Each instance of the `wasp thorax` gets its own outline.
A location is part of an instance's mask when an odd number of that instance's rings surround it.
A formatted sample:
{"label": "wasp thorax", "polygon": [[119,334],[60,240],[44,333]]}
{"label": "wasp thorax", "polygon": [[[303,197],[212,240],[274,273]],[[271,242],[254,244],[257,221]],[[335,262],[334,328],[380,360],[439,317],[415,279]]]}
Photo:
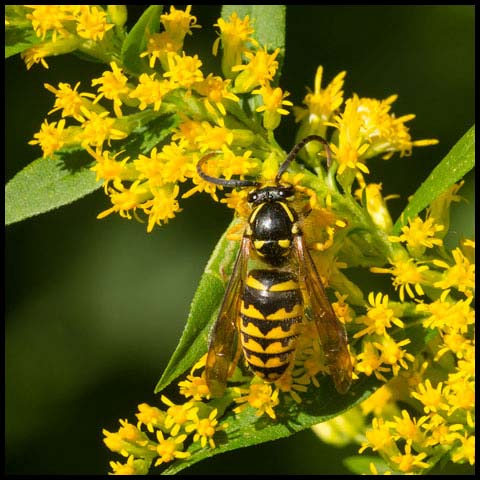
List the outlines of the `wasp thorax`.
{"label": "wasp thorax", "polygon": [[273,266],[278,266],[284,264],[287,260],[292,247],[294,227],[297,219],[296,213],[284,200],[292,195],[293,189],[286,187],[266,187],[251,193],[253,204],[256,205],[251,214],[249,220],[249,225],[250,237],[256,252],[265,262]]}

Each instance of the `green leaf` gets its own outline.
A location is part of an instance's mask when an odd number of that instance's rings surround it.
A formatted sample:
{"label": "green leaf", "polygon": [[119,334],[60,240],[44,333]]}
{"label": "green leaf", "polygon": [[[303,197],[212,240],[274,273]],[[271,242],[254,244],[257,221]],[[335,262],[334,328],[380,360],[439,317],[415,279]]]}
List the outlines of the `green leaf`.
{"label": "green leaf", "polygon": [[398,234],[403,226],[408,223],[408,219],[412,218],[425,208],[442,193],[459,180],[475,166],[475,126],[472,126],[465,134],[455,145],[414,194],[393,228],[393,234]]}
{"label": "green leaf", "polygon": [[[176,115],[172,114],[166,114],[159,116],[157,112],[146,111],[135,115],[139,118],[137,121],[139,125],[134,130],[124,141],[111,150],[115,152],[121,151],[126,152],[121,157],[128,156],[135,158],[140,153],[148,155],[153,147],[160,145],[162,141],[168,137],[180,122],[180,118]],[[132,122],[134,115],[131,114],[128,121]]]}
{"label": "green leaf", "polygon": [[32,162],[7,183],[5,190],[5,224],[8,225],[51,210],[72,202],[100,188],[103,182],[96,182],[94,172],[90,170],[86,164],[86,152],[76,152],[59,154],[56,159],[48,158],[41,158]]}
{"label": "green leaf", "polygon": [[148,35],[158,32],[160,25],[160,16],[163,10],[163,5],[152,5],[146,9],[140,18],[128,34],[122,46],[121,53],[122,65],[129,73],[138,75],[149,70],[148,63],[145,58],[140,58],[140,54],[146,50]]}
{"label": "green leaf", "polygon": [[238,242],[227,241],[226,232],[217,244],[208,262],[193,299],[185,328],[179,343],[155,389],[155,393],[159,392],[188,369],[206,352],[209,329],[214,320],[225,291],[226,283],[224,276],[229,273],[238,252]]}
{"label": "green leaf", "polygon": [[10,27],[5,29],[5,58],[8,58],[41,43],[41,39],[36,35],[32,28],[20,28]]}
{"label": "green leaf", "polygon": [[[278,71],[280,73],[285,53],[286,5],[224,5],[222,8],[222,18],[227,20],[234,11],[242,19],[248,14],[255,30],[253,36],[262,46],[266,46],[269,52],[273,52],[276,48],[280,48],[280,52],[277,58],[279,65]],[[279,78],[279,73],[277,73],[276,80]]]}

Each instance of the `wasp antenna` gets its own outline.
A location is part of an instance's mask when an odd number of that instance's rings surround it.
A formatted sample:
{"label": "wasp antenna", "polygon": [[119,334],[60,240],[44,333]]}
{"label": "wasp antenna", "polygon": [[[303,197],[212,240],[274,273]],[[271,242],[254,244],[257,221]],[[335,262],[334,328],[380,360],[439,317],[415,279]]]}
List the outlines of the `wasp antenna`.
{"label": "wasp antenna", "polygon": [[321,142],[324,146],[325,151],[327,159],[327,166],[330,166],[331,162],[331,151],[328,142],[322,137],[318,135],[309,135],[296,144],[292,149],[288,155],[285,160],[281,165],[275,179],[276,183],[280,182],[281,177],[288,167],[291,161],[295,159],[299,151],[308,143],[315,140]]}
{"label": "wasp antenna", "polygon": [[214,156],[222,152],[218,151],[214,151],[207,154],[201,158],[197,164],[197,172],[200,177],[205,180],[209,182],[214,184],[232,188],[251,187],[249,186],[256,187],[260,186],[258,182],[248,180],[232,179],[229,180],[221,178],[211,176],[205,173],[202,169],[204,163]]}

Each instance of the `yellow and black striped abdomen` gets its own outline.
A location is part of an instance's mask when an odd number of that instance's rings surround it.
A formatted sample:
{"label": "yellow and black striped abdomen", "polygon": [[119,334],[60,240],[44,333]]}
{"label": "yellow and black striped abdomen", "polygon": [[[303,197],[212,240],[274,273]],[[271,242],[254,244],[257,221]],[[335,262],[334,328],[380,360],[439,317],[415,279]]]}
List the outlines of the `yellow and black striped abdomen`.
{"label": "yellow and black striped abdomen", "polygon": [[301,291],[296,277],[290,272],[274,269],[256,269],[249,273],[242,298],[240,328],[241,342],[248,365],[255,374],[267,381],[272,382],[277,380],[283,375],[294,358],[296,345],[303,316],[303,300]]}

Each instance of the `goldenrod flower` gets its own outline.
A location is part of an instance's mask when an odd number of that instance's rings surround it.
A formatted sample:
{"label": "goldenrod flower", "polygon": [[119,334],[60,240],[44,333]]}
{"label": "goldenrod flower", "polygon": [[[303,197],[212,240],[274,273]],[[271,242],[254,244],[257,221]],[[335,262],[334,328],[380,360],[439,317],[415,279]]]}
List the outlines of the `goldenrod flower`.
{"label": "goldenrod flower", "polygon": [[375,297],[373,292],[370,292],[368,298],[370,305],[368,308],[367,315],[357,318],[356,322],[367,325],[367,327],[355,334],[353,338],[357,338],[367,334],[375,333],[378,335],[385,335],[386,329],[391,327],[394,324],[400,327],[404,326],[403,322],[400,319],[396,318],[392,309],[388,308],[388,295],[383,296],[380,291]]}
{"label": "goldenrod flower", "polygon": [[[247,203],[248,191],[244,189],[240,190],[234,190],[225,194],[224,198],[221,199],[220,202],[226,204],[230,208],[236,211],[236,212],[241,218],[245,218],[250,212],[250,208]],[[243,229],[240,224],[239,234],[241,230],[243,234]]]}
{"label": "goldenrod flower", "polygon": [[282,107],[287,106],[293,106],[293,103],[284,99],[290,94],[287,92],[283,92],[281,88],[278,87],[274,88],[268,85],[265,85],[258,89],[252,91],[253,94],[261,95],[263,100],[263,105],[256,108],[256,112],[264,112],[263,121],[264,127],[268,130],[273,130],[277,128],[280,123],[281,115],[288,115],[289,111]]}
{"label": "goldenrod flower", "polygon": [[234,408],[234,412],[239,413],[245,409],[249,405],[256,410],[255,415],[260,416],[265,413],[273,419],[276,418],[274,409],[279,403],[278,397],[279,393],[278,389],[273,389],[271,385],[266,383],[252,383],[248,390],[237,388],[234,390],[241,395],[233,400],[241,405]]}
{"label": "goldenrod flower", "polygon": [[[195,138],[195,142],[200,146],[202,152],[207,151],[216,151],[221,149],[225,149],[225,151],[229,151],[228,146],[232,144],[234,138],[233,131],[222,125],[212,125],[207,122],[202,122],[202,131]],[[227,178],[231,178],[228,173],[222,172],[221,166],[218,164],[219,158],[214,159],[216,160],[209,161],[210,165],[216,164],[217,175],[222,174]]]}
{"label": "goldenrod flower", "polygon": [[96,96],[94,103],[99,102],[102,97],[113,100],[113,105],[114,111],[117,117],[122,117],[121,107],[123,99],[127,97],[131,90],[131,88],[128,84],[128,78],[123,73],[121,68],[119,68],[116,62],[111,62],[110,67],[111,65],[112,72],[107,71],[102,74],[102,77],[98,78],[92,80],[92,86],[99,85],[98,92],[100,93]]}
{"label": "goldenrod flower", "polygon": [[268,82],[272,81],[278,67],[278,62],[276,58],[280,52],[279,47],[271,54],[268,53],[266,48],[253,52],[246,51],[245,55],[250,62],[245,65],[236,65],[231,70],[235,72],[239,71],[241,72],[235,79],[235,93],[244,93],[252,91],[256,86],[265,86]]}
{"label": "goldenrod flower", "polygon": [[156,80],[157,73],[153,73],[149,75],[143,72],[138,79],[139,82],[137,86],[129,92],[129,97],[133,99],[138,99],[140,103],[137,107],[141,110],[145,110],[147,107],[152,106],[154,111],[158,111],[161,106],[163,97],[173,89],[169,81],[161,80]]}
{"label": "goldenrod flower", "polygon": [[166,31],[159,33],[154,33],[148,36],[147,46],[147,50],[139,55],[142,58],[148,56],[149,58],[149,65],[152,70],[155,66],[155,63],[157,59],[159,60],[161,65],[164,70],[168,70],[168,57],[170,53],[178,54],[183,45],[183,41],[176,38],[172,38]]}
{"label": "goldenrod flower", "polygon": [[133,211],[136,216],[136,210],[147,200],[151,197],[151,193],[148,187],[138,180],[131,184],[128,188],[118,181],[113,181],[113,187],[108,187],[108,192],[113,206],[97,215],[97,218],[101,219],[115,212],[119,213],[121,217],[131,219],[132,217],[130,211]]}
{"label": "goldenrod flower", "polygon": [[111,475],[144,475],[148,473],[148,461],[141,459],[136,459],[134,455],[130,455],[128,458],[126,463],[111,461],[109,464],[112,471]]}
{"label": "goldenrod flower", "polygon": [[424,444],[425,448],[427,448],[438,445],[441,446],[452,445],[458,435],[458,431],[464,429],[463,425],[457,424],[450,424],[445,417],[435,412],[430,412],[426,417],[426,421],[422,423],[422,428],[426,431],[426,436]]}
{"label": "goldenrod flower", "polygon": [[316,134],[324,136],[326,128],[325,123],[329,121],[334,112],[336,112],[343,103],[343,88],[346,72],[343,71],[336,75],[330,83],[325,88],[321,88],[323,73],[323,67],[318,65],[314,81],[314,90],[312,91],[308,88],[309,93],[305,97],[303,101],[307,108],[299,107],[294,107],[295,118],[296,122],[301,122],[299,139],[311,134]]}
{"label": "goldenrod flower", "polygon": [[346,301],[349,295],[346,294],[342,295],[337,292],[334,292],[337,299],[337,302],[332,302],[332,306],[337,317],[343,324],[348,324],[353,321],[354,315],[353,311],[349,305]]}
{"label": "goldenrod flower", "polygon": [[400,152],[401,156],[409,155],[413,146],[423,146],[437,144],[437,140],[428,140],[412,141],[404,123],[415,116],[409,115],[397,118],[390,112],[391,104],[396,100],[397,96],[393,95],[382,101],[366,98],[361,98],[354,94],[352,98],[346,101],[344,112],[333,117],[333,121],[326,124],[338,129],[338,145],[330,146],[339,164],[338,174],[342,174],[346,168],[357,169],[364,173],[370,173],[364,162],[373,156],[382,155],[384,159],[390,158],[394,152]]}
{"label": "goldenrod flower", "polygon": [[210,398],[210,392],[206,383],[205,376],[196,376],[191,374],[188,375],[186,380],[179,382],[179,390],[182,395],[188,398],[190,397],[194,400],[199,401],[203,398]]}
{"label": "goldenrod flower", "polygon": [[[393,276],[393,285],[395,289],[399,289],[399,297],[402,302],[405,300],[405,291],[410,298],[415,298],[415,294],[420,296],[424,295],[421,283],[425,281],[425,272],[428,271],[428,266],[416,264],[413,259],[410,258],[406,260],[402,259],[391,262],[393,267],[389,268],[372,267],[370,270],[375,273],[391,273]],[[412,289],[411,285],[413,285],[414,292]]]}
{"label": "goldenrod flower", "polygon": [[164,404],[168,406],[166,413],[164,424],[166,428],[170,430],[170,435],[174,436],[178,435],[180,429],[184,428],[186,424],[194,419],[198,411],[198,409],[193,402],[189,401],[183,404],[176,405],[170,400],[166,396],[162,395],[161,400]]}
{"label": "goldenrod flower", "polygon": [[231,80],[227,79],[223,79],[210,73],[207,77],[200,82],[196,83],[193,88],[197,92],[204,97],[204,104],[208,112],[215,118],[218,114],[217,109],[224,117],[227,113],[224,104],[225,100],[231,100],[235,102],[239,102],[239,98],[234,93],[230,91],[230,86]]}
{"label": "goldenrod flower", "polygon": [[34,134],[34,140],[29,141],[29,144],[34,145],[39,145],[42,149],[44,158],[49,157],[58,150],[62,148],[65,143],[65,138],[64,131],[66,122],[64,118],[61,121],[49,123],[46,119],[42,124],[40,132]]}
{"label": "goldenrod flower", "polygon": [[197,17],[190,15],[192,6],[188,4],[185,10],[178,10],[172,5],[169,12],[161,15],[160,18],[165,30],[170,37],[175,39],[178,42],[183,42],[184,36],[192,34],[191,28],[201,28],[201,26],[197,24]]}
{"label": "goldenrod flower", "polygon": [[[320,370],[316,370],[310,377],[308,370],[307,374],[301,375],[294,374],[292,373],[283,375],[280,379],[275,382],[275,386],[277,387],[279,391],[284,393],[288,393],[291,397],[296,403],[301,403],[301,396],[296,392],[304,393],[308,391],[308,386],[311,382],[310,383],[310,379],[314,377]],[[305,365],[305,370],[307,370],[309,366]]]}
{"label": "goldenrod flower", "polygon": [[140,178],[147,179],[152,187],[159,187],[169,183],[175,183],[179,181],[185,181],[187,175],[191,175],[193,168],[191,155],[187,154],[181,143],[173,142],[163,146],[162,150],[158,152],[156,147],[153,148],[149,156],[141,155],[134,162],[135,169]]}
{"label": "goldenrod flower", "polygon": [[[437,360],[441,358],[445,353],[450,352],[454,354],[458,359],[462,359],[467,353],[472,346],[472,342],[459,333],[455,331],[451,332],[447,332],[442,335],[442,340],[443,344],[439,348],[434,359]],[[465,362],[472,365],[473,365],[473,362]],[[441,325],[446,325],[444,321]]]}
{"label": "goldenrod flower", "polygon": [[159,457],[156,461],[154,465],[157,466],[161,465],[163,463],[167,463],[171,462],[177,458],[183,459],[187,458],[191,455],[190,452],[183,451],[183,443],[187,437],[185,434],[174,437],[165,438],[162,431],[158,430],[157,433],[158,446],[156,447],[156,451]]}
{"label": "goldenrod flower", "polygon": [[62,118],[69,116],[82,123],[85,119],[82,115],[81,110],[82,107],[87,108],[92,105],[92,101],[85,99],[88,98],[94,99],[96,95],[89,93],[81,93],[77,91],[81,82],[77,82],[74,88],[71,88],[70,84],[66,83],[60,82],[57,89],[51,85],[46,83],[44,84],[45,88],[56,95],[54,107],[48,113],[49,115],[59,110],[62,110]]}
{"label": "goldenrod flower", "polygon": [[238,16],[234,11],[227,21],[220,17],[215,25],[220,29],[219,37],[215,41],[213,45],[213,54],[217,55],[220,42],[222,43],[223,54],[222,61],[222,72],[226,78],[233,78],[232,67],[242,64],[242,55],[246,50],[247,43],[258,44],[250,35],[255,31],[250,25],[250,20],[248,14],[242,21]]}
{"label": "goldenrod flower", "polygon": [[425,382],[418,385],[416,392],[412,392],[411,396],[419,400],[424,406],[425,413],[433,412],[437,412],[440,410],[448,410],[448,404],[445,398],[448,389],[443,387],[443,382],[439,382],[435,388],[432,385],[430,379],[426,379]]}
{"label": "goldenrod flower", "polygon": [[391,432],[390,424],[386,422],[381,418],[374,418],[372,422],[372,428],[366,431],[366,441],[362,443],[359,453],[362,453],[365,449],[370,448],[374,451],[381,451],[389,456],[397,451],[396,445],[393,439]]}
{"label": "goldenrod flower", "polygon": [[103,441],[105,444],[111,451],[119,453],[125,457],[127,457],[131,454],[138,456],[147,453],[146,445],[148,444],[149,440],[145,433],[141,432],[136,426],[131,424],[126,420],[119,420],[121,426],[117,432],[112,433],[104,429],[102,432],[105,437]]}
{"label": "goldenrod flower", "polygon": [[160,428],[164,425],[165,417],[165,413],[156,407],[151,406],[145,403],[143,403],[138,406],[139,413],[135,414],[138,420],[137,427],[139,429],[141,428],[142,424],[146,426],[148,431],[153,434],[155,428]]}
{"label": "goldenrod flower", "polygon": [[408,225],[401,227],[402,233],[400,236],[389,236],[388,239],[392,242],[404,242],[407,244],[407,248],[413,257],[417,258],[423,255],[426,249],[434,247],[436,245],[440,247],[443,243],[442,239],[436,237],[437,232],[440,232],[444,230],[444,225],[434,224],[434,219],[430,217],[423,221],[420,217],[416,217],[408,220]]}
{"label": "goldenrod flower", "polygon": [[421,444],[425,439],[425,432],[422,431],[420,427],[424,424],[428,417],[424,416],[417,420],[416,418],[412,418],[407,410],[403,409],[401,413],[401,417],[394,416],[392,421],[389,423],[395,432],[393,436],[394,440],[406,440],[407,443],[412,444],[412,443]]}
{"label": "goldenrod flower", "polygon": [[385,335],[381,340],[381,342],[374,342],[373,344],[381,353],[381,359],[384,364],[390,365],[394,376],[398,375],[400,368],[408,369],[408,365],[405,361],[413,361],[414,356],[406,351],[402,348],[412,342],[407,338],[397,343],[391,336]]}
{"label": "goldenrod flower", "polygon": [[169,53],[168,58],[169,70],[162,75],[169,80],[172,88],[182,88],[190,89],[194,84],[203,80],[203,75],[200,69],[202,62],[197,55],[189,56],[183,52],[182,57],[174,53]]}
{"label": "goldenrod flower", "polygon": [[427,456],[426,452],[419,453],[417,456],[411,453],[412,448],[410,442],[405,445],[405,454],[393,455],[391,459],[393,463],[398,464],[398,468],[401,472],[406,473],[412,473],[416,471],[414,470],[429,468],[430,466],[428,463],[423,461]]}
{"label": "goldenrod flower", "polygon": [[90,40],[102,40],[105,34],[115,26],[114,24],[108,24],[105,11],[99,7],[95,6],[81,5],[79,11],[78,16],[76,16],[77,26],[77,32],[80,37]]}
{"label": "goldenrod flower", "polygon": [[[460,410],[458,413],[470,415],[474,411],[475,403],[475,386],[472,378],[470,381],[461,376],[457,377],[454,375],[450,374],[448,381],[447,379],[448,389],[446,395],[450,408],[448,414],[451,415],[458,410]],[[471,417],[467,418],[467,422],[473,429],[473,422]]]}
{"label": "goldenrod flower", "polygon": [[152,187],[151,190],[153,198],[147,200],[141,204],[141,207],[149,218],[148,219],[147,232],[151,232],[154,226],[168,223],[169,219],[174,218],[176,213],[181,211],[177,198],[179,191],[179,186],[175,184],[167,184],[162,187]]}
{"label": "goldenrod flower", "polygon": [[65,28],[64,23],[75,19],[70,5],[29,5],[25,7],[32,9],[31,13],[26,14],[26,18],[31,21],[34,30],[37,36],[44,40],[51,29],[52,37],[52,41],[56,42],[58,34],[63,37],[67,37],[69,34],[68,30]]}
{"label": "goldenrod flower", "polygon": [[432,260],[434,265],[445,269],[442,280],[435,282],[434,286],[438,288],[445,289],[453,287],[471,297],[475,282],[475,265],[468,260],[459,248],[455,248],[451,253],[452,253],[454,264],[450,266],[447,262],[437,259]]}
{"label": "goldenrod flower", "polygon": [[463,461],[467,461],[471,465],[475,465],[475,436],[466,434],[464,436],[460,436],[456,437],[461,441],[461,445],[454,450],[451,457],[454,462],[462,463]]}
{"label": "goldenrod flower", "polygon": [[373,343],[369,341],[363,342],[363,351],[357,355],[355,367],[356,372],[363,373],[368,376],[374,374],[376,378],[385,382],[387,381],[382,372],[387,372],[388,368],[382,366],[382,359],[381,354]]}
{"label": "goldenrod flower", "polygon": [[118,152],[112,156],[111,152],[107,150],[104,150],[101,155],[97,152],[94,153],[94,157],[96,161],[95,165],[90,169],[96,173],[96,181],[103,180],[103,185],[105,193],[109,192],[108,187],[110,183],[120,183],[124,180],[134,180],[137,176],[134,170],[131,163],[128,163],[129,159],[128,155],[122,160],[117,160],[117,156],[121,155],[124,152]]}
{"label": "goldenrod flower", "polygon": [[207,418],[200,418],[197,413],[195,413],[190,424],[185,427],[185,431],[190,433],[195,431],[193,441],[196,442],[198,441],[202,447],[206,447],[207,442],[211,448],[215,448],[215,443],[213,439],[214,434],[215,434],[218,421],[216,417],[218,412],[218,411],[215,407],[210,413]]}
{"label": "goldenrod flower", "polygon": [[416,306],[418,311],[429,314],[423,321],[423,325],[428,328],[436,328],[446,333],[455,332],[463,333],[467,332],[468,326],[474,323],[474,312],[470,305],[473,297],[455,302],[448,300],[449,290],[444,290],[441,295],[440,298],[428,304],[422,303]]}

